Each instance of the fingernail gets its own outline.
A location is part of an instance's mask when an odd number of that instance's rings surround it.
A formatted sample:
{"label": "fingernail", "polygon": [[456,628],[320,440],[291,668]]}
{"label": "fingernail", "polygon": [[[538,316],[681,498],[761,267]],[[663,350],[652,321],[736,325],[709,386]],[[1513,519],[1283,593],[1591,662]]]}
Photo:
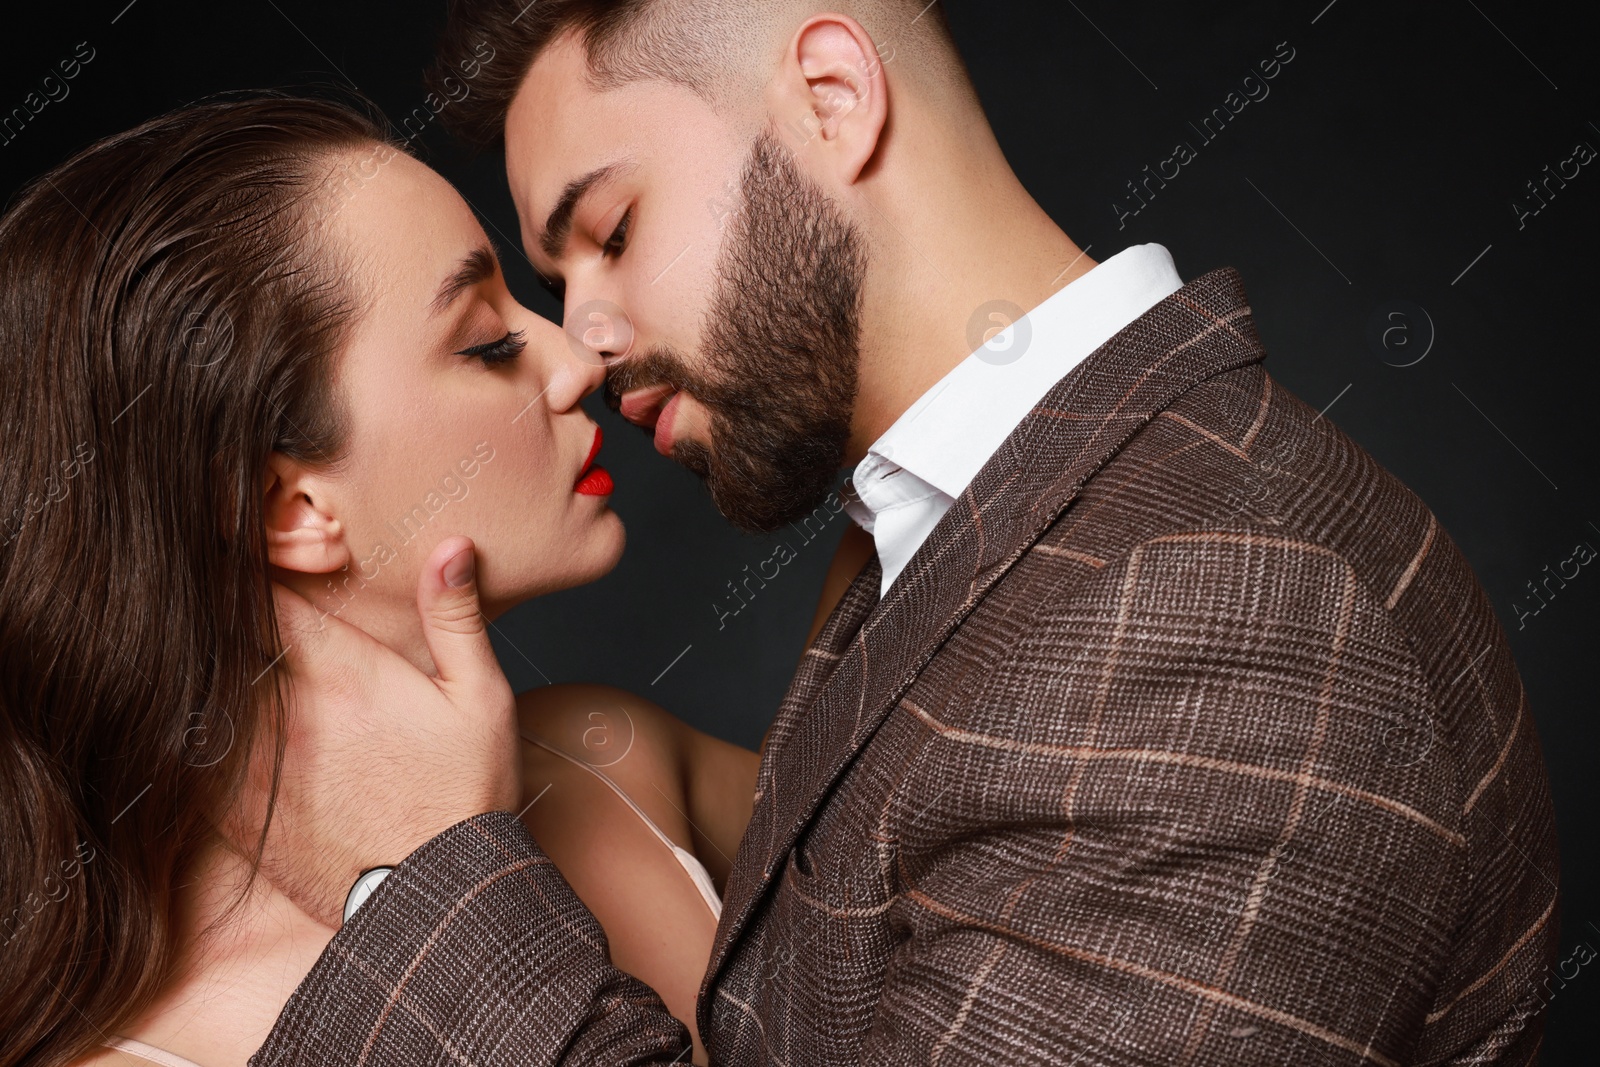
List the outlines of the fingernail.
{"label": "fingernail", "polygon": [[446,564],[443,570],[443,577],[449,587],[459,588],[468,584],[472,581],[474,574],[475,553],[469,548],[457,554]]}

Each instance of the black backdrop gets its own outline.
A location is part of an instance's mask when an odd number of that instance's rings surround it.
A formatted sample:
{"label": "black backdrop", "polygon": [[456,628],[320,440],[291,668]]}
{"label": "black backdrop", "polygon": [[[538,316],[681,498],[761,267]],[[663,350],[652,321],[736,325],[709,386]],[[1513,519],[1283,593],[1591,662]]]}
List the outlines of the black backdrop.
{"label": "black backdrop", "polygon": [[[1586,1016],[1600,1006],[1600,967],[1579,967],[1600,943],[1600,874],[1592,841],[1597,821],[1594,719],[1600,567],[1586,567],[1537,601],[1528,587],[1560,569],[1581,542],[1600,550],[1594,427],[1594,273],[1588,262],[1600,207],[1594,36],[1565,5],[1486,0],[1417,4],[1314,0],[1280,3],[948,2],[950,18],[1010,161],[1043,205],[1096,260],[1147,240],[1168,246],[1185,280],[1225,264],[1241,270],[1275,377],[1346,429],[1424,498],[1471,559],[1509,632],[1544,742],[1562,833],[1566,982],[1555,975],[1546,1064],[1594,1062]],[[798,658],[822,571],[846,520],[840,517],[721,629],[714,603],[772,548],[723,525],[694,477],[658,459],[646,440],[596,403],[631,540],[623,565],[599,583],[526,605],[498,621],[497,648],[514,686],[601,679],[647,694],[698,726],[754,748]],[[0,138],[0,197],[89,141],[206,94],[228,88],[354,84],[398,122],[424,103],[420,75],[445,6],[436,0],[337,3],[309,0],[110,0],[101,4],[7,5],[0,56],[0,114],[49,101]],[[560,318],[514,249],[517,229],[497,158],[463,159],[433,124],[423,135],[432,162],[459,185],[503,243],[514,294],[547,315]],[[76,56],[81,61],[71,82],[43,81]],[[1272,80],[1243,81],[1274,57],[1281,61]],[[1165,164],[1181,140],[1194,155]]]}

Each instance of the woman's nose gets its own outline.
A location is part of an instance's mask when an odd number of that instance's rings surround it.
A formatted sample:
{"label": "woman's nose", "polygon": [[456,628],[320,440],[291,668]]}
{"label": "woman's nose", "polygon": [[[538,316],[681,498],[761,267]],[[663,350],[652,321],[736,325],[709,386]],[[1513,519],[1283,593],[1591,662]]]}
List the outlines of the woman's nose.
{"label": "woman's nose", "polygon": [[547,364],[546,399],[552,411],[566,411],[599,388],[604,381],[606,372],[606,358],[568,330],[553,336]]}

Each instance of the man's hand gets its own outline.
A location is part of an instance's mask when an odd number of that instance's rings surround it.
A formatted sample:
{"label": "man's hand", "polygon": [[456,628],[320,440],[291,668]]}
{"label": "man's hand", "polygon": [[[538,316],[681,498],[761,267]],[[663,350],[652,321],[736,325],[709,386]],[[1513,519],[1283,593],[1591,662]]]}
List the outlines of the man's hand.
{"label": "man's hand", "polygon": [[[286,675],[289,710],[285,762],[263,860],[263,873],[312,917],[337,929],[348,890],[362,869],[396,864],[429,839],[466,818],[489,811],[514,810],[521,791],[514,696],[493,654],[478,602],[472,541],[453,536],[434,548],[419,579],[418,606],[437,677],[428,676],[359,629],[322,613],[292,591],[274,585],[279,627],[287,653],[278,669]],[[229,825],[229,835],[241,846],[252,850],[263,823],[271,768],[271,744],[253,757],[249,787]]]}

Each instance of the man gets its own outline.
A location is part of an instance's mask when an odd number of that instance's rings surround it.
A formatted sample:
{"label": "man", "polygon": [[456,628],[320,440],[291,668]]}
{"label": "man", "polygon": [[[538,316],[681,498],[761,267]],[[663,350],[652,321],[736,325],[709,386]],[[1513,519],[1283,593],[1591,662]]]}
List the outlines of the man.
{"label": "man", "polygon": [[[937,9],[912,0],[541,0],[457,0],[439,69],[473,81],[450,115],[470,139],[503,142],[527,254],[564,300],[570,326],[608,366],[614,402],[668,454],[702,474],[731,522],[767,530],[816,507],[841,466],[855,464],[852,516],[872,536],[867,559],[807,653],[765,743],[752,820],[735,862],[696,1018],[713,1064],[1531,1064],[1543,1029],[1537,980],[1556,938],[1553,817],[1533,726],[1505,638],[1468,566],[1426,507],[1326,420],[1271,381],[1238,274],[1222,267],[1184,284],[1160,246],[1137,246],[1096,265],[1035,203],[1006,165]],[[517,820],[502,811],[397,812],[346,800],[336,853],[317,860],[347,874],[397,857],[361,854],[364,827],[409,828],[417,846],[333,941],[253,1063],[670,1063],[687,1058],[687,1034],[645,987],[610,966],[598,927]],[[483,637],[468,624],[441,666],[443,697],[393,666],[339,698],[403,722],[418,701],[447,715],[460,677],[484,675]],[[441,756],[412,762],[413,789],[479,772]],[[344,797],[378,773],[349,760]]]}

